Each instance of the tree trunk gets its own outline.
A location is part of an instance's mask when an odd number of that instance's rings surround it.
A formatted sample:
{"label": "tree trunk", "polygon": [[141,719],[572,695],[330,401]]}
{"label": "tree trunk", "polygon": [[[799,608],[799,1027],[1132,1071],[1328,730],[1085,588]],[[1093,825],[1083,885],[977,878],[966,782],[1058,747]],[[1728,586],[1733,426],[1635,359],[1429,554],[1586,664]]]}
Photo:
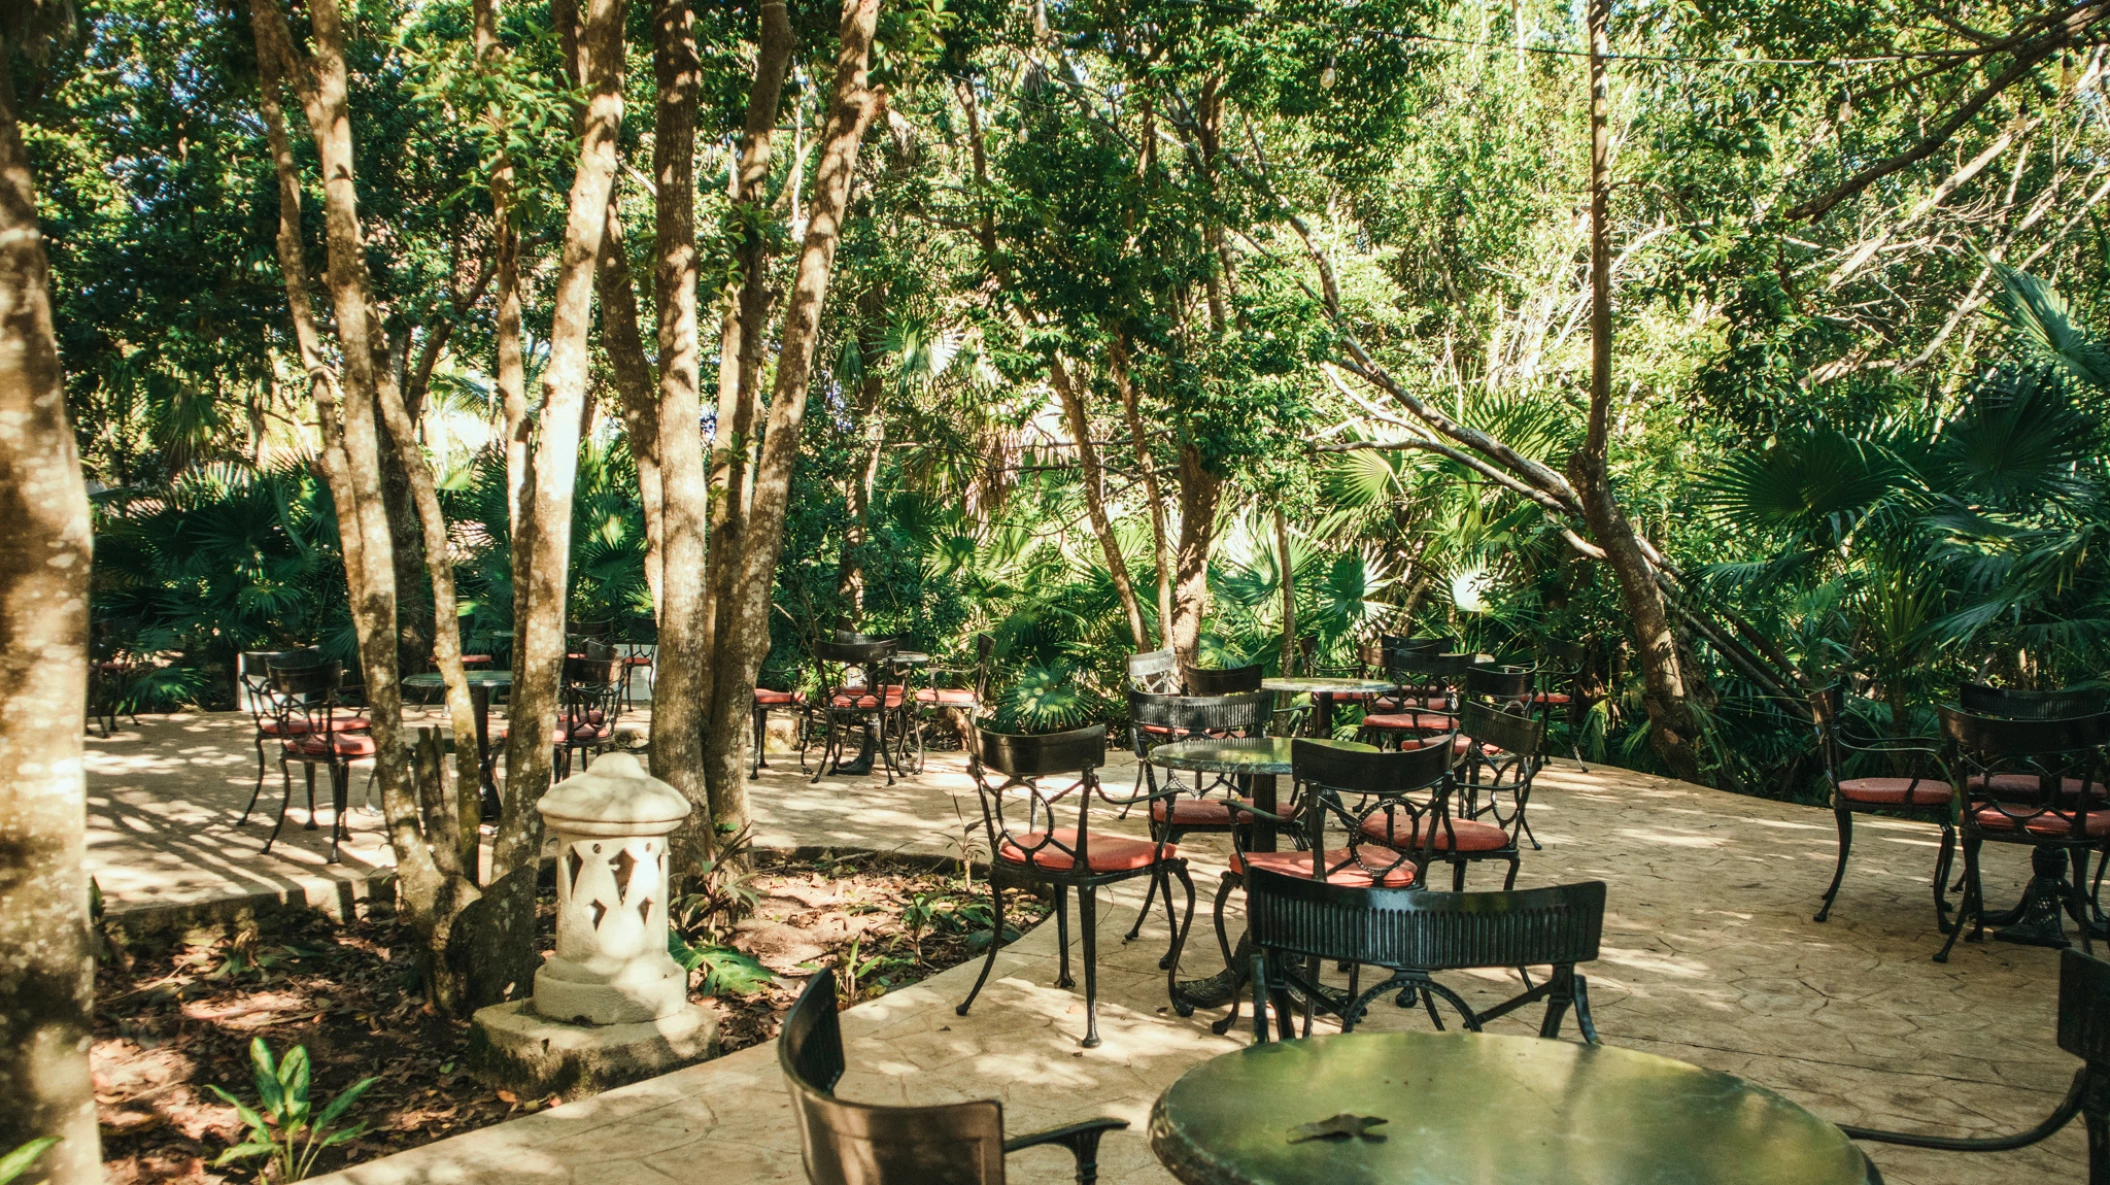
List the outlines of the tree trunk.
{"label": "tree trunk", "polygon": [[[319,461],[337,499],[351,613],[358,638],[386,821],[396,862],[400,898],[413,925],[426,937],[435,1004],[459,1016],[490,995],[489,965],[464,958],[455,941],[457,919],[479,896],[476,886],[432,849],[450,847],[445,837],[427,838],[419,795],[411,784],[402,732],[397,657],[394,547],[381,482],[380,428],[375,419],[382,377],[358,215],[341,12],[334,0],[313,1],[313,61],[303,64],[274,0],[252,0],[252,24],[258,52],[263,110],[280,189],[279,259],[297,336],[311,379],[322,440]],[[299,187],[277,93],[289,75],[302,101],[323,172],[328,276],[343,365],[342,395],[324,360],[299,239]],[[401,400],[391,381],[387,396]]]}
{"label": "tree trunk", "polygon": [[1651,745],[1675,776],[1696,782],[1701,774],[1694,742],[1698,733],[1689,705],[1684,671],[1654,567],[1611,490],[1607,473],[1612,335],[1609,277],[1608,84],[1605,65],[1610,0],[1590,0],[1588,11],[1590,42],[1592,364],[1590,411],[1585,446],[1568,461],[1568,475],[1575,488],[1591,530],[1616,575],[1644,674],[1644,703],[1651,722]]}
{"label": "tree trunk", "polygon": [[1176,594],[1169,640],[1183,670],[1195,667],[1199,632],[1208,604],[1207,578],[1222,484],[1221,478],[1206,468],[1196,447],[1183,444],[1179,461],[1180,509],[1179,538],[1176,562]]}
{"label": "tree trunk", "polygon": [[17,123],[16,99],[5,55],[0,53],[0,424],[0,583],[0,790],[0,1151],[43,1137],[61,1141],[41,1155],[25,1180],[87,1185],[103,1179],[88,1049],[91,1042],[94,966],[85,853],[85,793],[82,760],[91,546],[89,510],[66,405],[48,290],[48,263],[38,227],[34,182]]}
{"label": "tree trunk", "polygon": [[844,6],[832,96],[805,238],[790,300],[785,312],[767,429],[762,443],[735,573],[715,640],[714,690],[704,753],[714,827],[719,835],[736,833],[748,823],[742,756],[748,732],[748,701],[769,643],[769,610],[791,476],[796,462],[820,320],[862,136],[885,103],[884,95],[867,85],[879,0],[857,0]]}
{"label": "tree trunk", "polygon": [[1163,645],[1173,645],[1174,599],[1175,574],[1177,566],[1165,513],[1164,497],[1149,450],[1147,438],[1128,364],[1127,339],[1125,333],[1117,333],[1109,347],[1109,369],[1120,395],[1133,450],[1149,504],[1153,541],[1153,555],[1157,578],[1157,602],[1159,635]]}
{"label": "tree trunk", "polygon": [[604,240],[597,264],[596,289],[600,304],[600,335],[619,396],[626,433],[637,473],[646,535],[645,575],[657,622],[661,615],[663,576],[663,478],[660,464],[658,391],[641,341],[639,312],[618,206],[611,189]]}
{"label": "tree trunk", "polygon": [[885,424],[881,408],[884,380],[874,363],[884,350],[884,341],[877,329],[886,313],[886,288],[875,284],[859,296],[860,347],[863,369],[855,408],[859,463],[846,485],[846,531],[838,574],[838,595],[852,628],[861,623],[871,508],[885,442]]}
{"label": "tree trunk", "polygon": [[1297,639],[1297,623],[1292,549],[1285,514],[1278,502],[1273,515],[1280,570],[1280,592],[1282,603],[1281,670],[1285,678],[1296,675]]}
{"label": "tree trunk", "polygon": [[[513,222],[514,165],[502,148],[494,160],[490,188],[494,222],[494,319],[496,363],[494,380],[502,409],[508,504],[508,538],[516,621],[524,587],[524,554],[516,544],[526,535],[526,491],[531,483],[529,449],[531,426],[525,382],[519,273],[519,233]],[[506,54],[498,36],[496,0],[473,0],[474,44],[480,67],[495,75]],[[502,144],[505,138],[505,112],[494,102],[484,114],[492,135]]]}
{"label": "tree trunk", "polygon": [[1090,430],[1089,418],[1081,396],[1060,354],[1050,354],[1050,377],[1065,410],[1067,422],[1079,449],[1081,478],[1088,520],[1102,550],[1137,652],[1151,650],[1150,634],[1131,577],[1105,507],[1102,466]]}
{"label": "tree trunk", "polygon": [[[662,495],[661,554],[664,573],[660,602],[656,682],[649,757],[650,770],[698,806],[683,834],[708,837],[703,741],[711,655],[704,580],[708,564],[709,492],[702,453],[698,290],[699,270],[694,221],[695,181],[694,143],[701,69],[687,0],[656,0],[653,19],[655,80],[658,93],[654,140],[658,402],[654,423]],[[685,847],[702,856],[712,849],[691,839]]]}
{"label": "tree trunk", "polygon": [[535,882],[542,840],[541,820],[534,806],[551,782],[559,691],[564,657],[572,509],[588,373],[588,340],[596,272],[608,221],[607,210],[616,164],[616,141],[622,117],[622,0],[589,0],[577,10],[576,45],[579,76],[587,92],[578,162],[569,194],[566,228],[554,290],[549,356],[545,369],[528,513],[531,529],[514,547],[527,553],[523,619],[517,622],[506,780],[491,880],[494,895],[504,886],[503,900],[494,902],[488,924],[504,939],[494,942],[523,988],[532,980]]}

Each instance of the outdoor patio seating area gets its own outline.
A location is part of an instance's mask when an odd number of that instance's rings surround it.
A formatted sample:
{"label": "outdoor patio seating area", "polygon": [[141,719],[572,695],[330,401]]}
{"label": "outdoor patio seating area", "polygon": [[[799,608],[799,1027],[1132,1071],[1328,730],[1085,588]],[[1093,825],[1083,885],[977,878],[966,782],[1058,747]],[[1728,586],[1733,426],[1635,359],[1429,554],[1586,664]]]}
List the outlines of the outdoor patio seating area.
{"label": "outdoor patio seating area", "polygon": [[[1527,853],[1518,887],[1601,879],[1608,887],[1601,956],[1586,967],[1596,1026],[1604,1042],[1738,1075],[1835,1122],[1977,1135],[2022,1130],[2045,1116],[2063,1095],[2076,1063],[2054,1043],[2057,952],[1996,942],[1960,943],[1948,965],[1936,964],[1925,882],[1940,836],[1924,823],[1863,818],[1852,873],[1828,924],[1809,920],[1836,858],[1831,814],[1609,769],[1556,761],[1539,773],[1532,818],[1543,850]],[[1165,996],[1163,907],[1126,943],[1146,886],[1134,880],[1108,887],[1098,923],[1100,1047],[1084,1050],[1082,992],[1055,988],[1056,927],[1046,922],[1003,951],[971,1014],[955,1014],[979,972],[978,960],[841,1014],[849,1069],[836,1093],[854,1101],[928,1104],[991,1097],[1004,1102],[1006,1131],[1022,1132],[1106,1114],[1132,1123],[1101,1143],[1102,1181],[1168,1181],[1142,1135],[1153,1100],[1185,1070],[1251,1040],[1245,1024],[1220,1037],[1209,1031],[1221,1008],[1178,1017]],[[707,1155],[716,1181],[769,1183],[798,1177],[799,1143],[772,1046],[763,1046],[348,1171],[339,1179],[364,1183],[595,1182],[620,1172],[644,1181],[681,1180]],[[137,731],[91,746],[91,795],[98,821],[90,859],[114,909],[385,868],[387,857],[355,813],[345,863],[325,870],[326,830],[296,831],[267,858],[258,852],[267,825],[234,826],[253,768],[242,716],[146,717]],[[752,787],[758,843],[958,853],[965,819],[977,824],[974,787],[959,753],[931,753],[922,775],[806,778],[780,756]],[[1869,1145],[1887,1181],[1932,1185],[2071,1177],[2086,1157],[2080,1124],[2031,1149],[1975,1157]],[[1231,853],[1227,836],[1192,835],[1181,844],[1206,899]],[[2010,900],[2029,877],[2026,857],[1991,849],[1984,869],[1989,895]],[[1445,977],[1477,1008],[1516,993],[1514,973],[1486,972]],[[1014,1156],[1012,1180],[1068,1181],[1069,1158],[1058,1149]],[[1426,1013],[1381,1003],[1360,1028],[1371,1032],[1430,1031]],[[217,867],[218,884],[155,890],[163,868]],[[1956,1024],[1989,1000],[2001,1001],[2001,1025]],[[1104,778],[1120,787],[1135,777],[1127,755],[1113,753]],[[1493,1022],[1490,1032],[1535,1033],[1534,1012]],[[1210,971],[1211,945],[1190,948],[1190,975]],[[841,824],[846,796],[861,803],[855,828]],[[1146,835],[1134,814],[1115,833]],[[161,810],[140,806],[149,779]]]}

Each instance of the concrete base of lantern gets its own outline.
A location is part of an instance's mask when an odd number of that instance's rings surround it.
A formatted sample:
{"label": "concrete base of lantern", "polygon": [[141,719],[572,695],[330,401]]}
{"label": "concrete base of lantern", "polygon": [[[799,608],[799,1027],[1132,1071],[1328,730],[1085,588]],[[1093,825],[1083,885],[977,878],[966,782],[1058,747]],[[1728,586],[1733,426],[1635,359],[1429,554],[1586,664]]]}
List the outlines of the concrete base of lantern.
{"label": "concrete base of lantern", "polygon": [[531,1001],[521,1000],[485,1007],[474,1014],[467,1050],[467,1066],[480,1080],[525,1098],[541,1098],[554,1093],[569,1100],[664,1074],[718,1056],[717,1020],[712,1010],[693,1004],[670,1016],[650,1022],[597,1026],[548,1020],[535,1012]]}

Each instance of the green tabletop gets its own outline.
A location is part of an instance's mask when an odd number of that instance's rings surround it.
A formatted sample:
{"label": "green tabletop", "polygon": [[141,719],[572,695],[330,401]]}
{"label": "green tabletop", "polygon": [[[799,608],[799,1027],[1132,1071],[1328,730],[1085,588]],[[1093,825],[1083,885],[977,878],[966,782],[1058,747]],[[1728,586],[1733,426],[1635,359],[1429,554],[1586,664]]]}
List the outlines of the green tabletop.
{"label": "green tabletop", "polygon": [[1396,684],[1385,680],[1339,677],[1292,677],[1263,679],[1261,686],[1263,690],[1290,694],[1309,693],[1327,695],[1354,694],[1362,693],[1383,694],[1399,690]]}
{"label": "green tabletop", "polygon": [[[1230,739],[1208,739],[1170,743],[1152,750],[1149,759],[1152,764],[1165,768],[1235,775],[1288,775],[1292,773],[1292,738],[1234,738]],[[1375,751],[1374,747],[1355,742],[1318,741],[1312,742],[1357,751]]]}
{"label": "green tabletop", "polygon": [[[509,670],[479,670],[471,669],[465,671],[466,682],[471,685],[496,686],[509,686],[513,679],[513,673]],[[439,688],[444,686],[444,678],[437,671],[406,676],[402,681],[404,686],[418,688]]]}
{"label": "green tabletop", "polygon": [[[1254,1045],[1191,1068],[1158,1099],[1148,1134],[1157,1157],[1186,1185],[1848,1185],[1881,1181],[1841,1130],[1776,1094],[1736,1077],[1632,1050],[1515,1036],[1395,1032],[1340,1035]],[[1345,1114],[1383,1118],[1382,1139],[1315,1139],[1290,1143],[1291,1128]]]}

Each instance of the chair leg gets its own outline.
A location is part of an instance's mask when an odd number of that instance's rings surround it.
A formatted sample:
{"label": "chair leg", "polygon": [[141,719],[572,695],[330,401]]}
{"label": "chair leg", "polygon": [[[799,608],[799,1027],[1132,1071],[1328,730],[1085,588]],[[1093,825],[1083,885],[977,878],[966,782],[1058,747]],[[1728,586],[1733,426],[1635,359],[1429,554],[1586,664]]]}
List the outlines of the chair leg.
{"label": "chair leg", "polygon": [[877,725],[877,738],[878,760],[883,763],[886,770],[886,785],[891,787],[895,783],[896,763],[889,745],[886,724],[888,714],[883,710],[878,714]]}
{"label": "chair leg", "polygon": [[1538,1035],[1542,1039],[1557,1039],[1563,1019],[1570,1003],[1567,980],[1572,973],[1561,967],[1555,967],[1555,978],[1550,985],[1547,1009]]}
{"label": "chair leg", "polygon": [[261,849],[263,853],[268,854],[282,830],[286,814],[290,806],[293,791],[290,779],[290,772],[285,759],[282,755],[280,762],[284,791],[282,800],[272,832]]}
{"label": "chair leg", "polygon": [[244,825],[260,796],[262,783],[265,772],[265,761],[262,744],[263,736],[259,733],[255,745],[258,769],[254,788],[251,797],[237,822],[237,827]]}
{"label": "chair leg", "polygon": [[[1265,1044],[1269,1041],[1268,1024],[1268,997],[1269,987],[1265,953],[1256,948],[1250,958],[1249,980],[1252,989],[1254,1018],[1255,1044]],[[1236,1002],[1234,997],[1234,1016]]]}
{"label": "chair leg", "polygon": [[315,768],[313,763],[304,763],[304,770],[309,818],[304,829],[311,830],[318,829],[315,800]]}
{"label": "chair leg", "polygon": [[989,882],[992,894],[994,927],[983,967],[973,987],[964,1001],[956,1007],[956,1015],[967,1016],[971,1006],[988,979],[1002,942],[1004,931],[1004,920],[1002,892],[995,882],[992,868]]}
{"label": "chair leg", "polygon": [[334,815],[331,831],[331,848],[327,863],[341,863],[340,839],[346,836],[348,830],[346,818],[348,807],[350,766],[343,764],[331,764],[330,769],[331,792]]}
{"label": "chair leg", "polygon": [[1838,832],[1838,853],[1834,876],[1823,896],[1821,907],[1812,920],[1821,923],[1827,921],[1830,910],[1841,884],[1851,850],[1853,834],[1852,813],[1841,804],[1834,803],[1835,820]]}
{"label": "chair leg", "polygon": [[1574,1009],[1576,1014],[1577,1026],[1586,1041],[1591,1044],[1598,1044],[1600,1040],[1590,1011],[1587,994],[1587,985],[1585,976],[1575,972],[1571,977]]}
{"label": "chair leg", "polygon": [[1529,840],[1534,851],[1543,850],[1543,846],[1536,838],[1527,819],[1522,822],[1523,835]]}
{"label": "chair leg", "polygon": [[754,751],[749,780],[758,780],[760,769],[766,767],[766,759],[764,755],[764,744],[767,728],[767,708],[757,703],[751,711]]}
{"label": "chair leg", "polygon": [[1096,923],[1096,887],[1082,884],[1078,889],[1080,922],[1085,981],[1087,1028],[1082,1044],[1083,1048],[1096,1048],[1102,1043],[1097,1030],[1096,995],[1096,956],[1095,945]]}
{"label": "chair leg", "polygon": [[[1159,876],[1155,871],[1149,879],[1145,900],[1131,929],[1123,935],[1123,942],[1132,941],[1138,938],[1144,923],[1148,918],[1159,888]],[[1169,887],[1168,889],[1168,907],[1169,905]]]}
{"label": "chair leg", "polygon": [[1053,986],[1067,990],[1075,986],[1070,967],[1070,945],[1068,899],[1068,886],[1057,883],[1055,906],[1060,957],[1058,977]]}
{"label": "chair leg", "polygon": [[1964,894],[1954,925],[1941,949],[1933,958],[1937,963],[1946,963],[1955,944],[1964,931],[1967,920],[1974,924],[1974,940],[1983,928],[1980,879],[1978,864],[1981,840],[1967,832],[1963,842],[1964,864]]}
{"label": "chair leg", "polygon": [[1464,889],[1467,865],[1466,861],[1454,858],[1451,862],[1452,868],[1452,892],[1462,892]]}
{"label": "chair leg", "polygon": [[[829,769],[831,756],[838,752],[838,737],[839,733],[832,708],[823,707],[822,711],[821,724],[821,751],[808,784],[816,784]],[[801,757],[803,771],[804,750],[802,749]]]}
{"label": "chair leg", "polygon": [[[1176,988],[1180,957],[1192,923],[1196,896],[1194,886],[1185,864],[1182,862],[1172,867],[1171,873],[1176,873],[1186,892],[1186,907],[1184,919],[1174,927],[1171,947],[1162,964],[1167,973],[1168,996],[1173,1002],[1177,1013],[1182,1017],[1192,1015],[1193,1007],[1181,1004]],[[1167,873],[1166,896],[1169,907],[1171,891]]]}
{"label": "chair leg", "polygon": [[1947,897],[1947,879],[1954,861],[1956,836],[1954,828],[1945,823],[1942,828],[1942,839],[1932,883],[1932,888],[1937,914],[1938,931],[1947,935],[1951,927]]}
{"label": "chair leg", "polygon": [[1508,858],[1508,869],[1505,879],[1504,892],[1513,891],[1515,882],[1520,869],[1520,856],[1512,853]]}

